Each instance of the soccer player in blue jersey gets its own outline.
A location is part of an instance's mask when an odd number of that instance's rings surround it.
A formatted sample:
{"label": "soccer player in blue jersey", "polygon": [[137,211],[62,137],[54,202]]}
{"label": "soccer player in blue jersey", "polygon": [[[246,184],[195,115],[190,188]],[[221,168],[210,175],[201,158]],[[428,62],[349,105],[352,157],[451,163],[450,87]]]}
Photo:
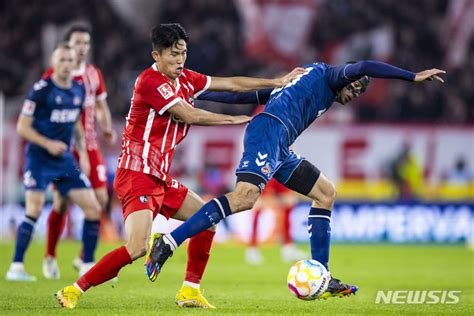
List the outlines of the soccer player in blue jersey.
{"label": "soccer player in blue jersey", "polygon": [[65,44],[60,44],[53,52],[51,60],[54,73],[50,78],[36,82],[27,96],[17,123],[17,133],[28,141],[24,169],[24,184],[26,191],[26,211],[25,218],[18,228],[16,243],[13,261],[6,275],[6,279],[12,281],[36,281],[35,277],[26,272],[24,266],[24,255],[30,243],[36,221],[40,215],[45,202],[45,191],[49,183],[54,183],[61,196],[67,196],[83,210],[89,225],[85,225],[83,232],[83,241],[84,257],[92,258],[97,244],[100,206],[86,176],[81,172],[71,151],[71,144],[73,140],[73,135],[76,131],[76,145],[81,155],[86,155],[80,117],[85,96],[85,90],[83,85],[73,80],[72,72],[75,60],[75,51]]}
{"label": "soccer player in blue jersey", "polygon": [[[319,261],[328,268],[330,242],[330,224],[331,212],[336,196],[336,190],[334,184],[312,164],[289,149],[299,135],[317,118],[329,109],[335,101],[344,105],[366,90],[370,77],[398,79],[414,82],[429,80],[444,81],[439,76],[445,72],[436,68],[415,73],[376,61],[360,61],[336,66],[320,63],[305,65],[305,72],[284,87],[274,90],[262,113],[254,117],[246,129],[244,140],[244,152],[237,170],[237,184],[234,191],[214,199],[206,204],[183,224],[169,234],[164,235],[156,234],[152,236],[152,247],[147,256],[146,268],[149,279],[154,281],[168,258],[172,255],[174,250],[185,240],[214,225],[231,214],[251,209],[268,181],[273,177],[287,187],[312,199],[312,204],[308,217],[308,228],[312,259]],[[335,278],[331,277],[328,289],[320,298],[351,295],[358,290],[357,286],[346,284]]]}

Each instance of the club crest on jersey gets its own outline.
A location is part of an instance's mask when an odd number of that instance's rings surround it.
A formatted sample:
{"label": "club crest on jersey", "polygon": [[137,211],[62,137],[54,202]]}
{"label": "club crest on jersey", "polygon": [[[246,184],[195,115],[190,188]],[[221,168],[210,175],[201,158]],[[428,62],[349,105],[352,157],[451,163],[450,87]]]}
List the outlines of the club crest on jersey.
{"label": "club crest on jersey", "polygon": [[62,99],[61,96],[57,95],[55,98],[55,102],[58,104],[61,104],[62,103]]}
{"label": "club crest on jersey", "polygon": [[169,84],[167,83],[165,83],[163,84],[157,88],[157,89],[164,99],[166,100],[173,96],[173,91]]}
{"label": "club crest on jersey", "polygon": [[145,196],[140,196],[139,198],[142,203],[147,203],[148,201],[148,196],[144,195]]}
{"label": "club crest on jersey", "polygon": [[73,103],[76,107],[77,106],[81,105],[81,101],[82,101],[80,97],[76,96],[73,98]]}

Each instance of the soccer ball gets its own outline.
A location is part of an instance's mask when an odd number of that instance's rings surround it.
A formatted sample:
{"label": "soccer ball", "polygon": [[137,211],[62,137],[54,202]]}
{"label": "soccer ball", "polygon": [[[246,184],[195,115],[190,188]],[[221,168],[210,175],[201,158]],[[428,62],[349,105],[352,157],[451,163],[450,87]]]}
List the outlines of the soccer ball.
{"label": "soccer ball", "polygon": [[326,268],[319,262],[315,260],[302,260],[297,262],[290,268],[287,279],[288,286],[291,292],[298,298],[304,300],[312,300],[316,299],[326,291],[329,285],[330,275]]}

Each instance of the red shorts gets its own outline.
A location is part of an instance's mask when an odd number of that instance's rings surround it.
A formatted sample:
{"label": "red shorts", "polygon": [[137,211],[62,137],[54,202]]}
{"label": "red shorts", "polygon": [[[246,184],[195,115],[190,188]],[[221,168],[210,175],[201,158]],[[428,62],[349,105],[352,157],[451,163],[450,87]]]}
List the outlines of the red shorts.
{"label": "red shorts", "polygon": [[279,182],[273,178],[272,177],[265,187],[265,188],[262,193],[262,195],[280,194],[285,193],[287,193],[293,191],[289,189]]}
{"label": "red shorts", "polygon": [[183,203],[188,192],[188,188],[184,186],[176,180],[165,182],[152,175],[121,168],[117,168],[114,183],[114,190],[122,204],[124,222],[129,214],[140,210],[149,209],[153,211],[153,218],[160,214],[169,219],[179,210]]}
{"label": "red shorts", "polygon": [[[87,150],[90,166],[90,173],[88,177],[91,183],[91,187],[94,189],[102,188],[107,186],[107,172],[101,153],[98,149],[93,150]],[[74,155],[79,163],[79,158],[78,153],[74,150]]]}

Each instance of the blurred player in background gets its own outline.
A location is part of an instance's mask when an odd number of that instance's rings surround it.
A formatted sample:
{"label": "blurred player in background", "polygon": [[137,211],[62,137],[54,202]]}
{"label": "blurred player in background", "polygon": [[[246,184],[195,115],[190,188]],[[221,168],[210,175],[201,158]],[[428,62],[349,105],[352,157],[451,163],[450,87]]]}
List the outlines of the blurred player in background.
{"label": "blurred player in background", "polygon": [[[108,202],[107,181],[107,173],[100,149],[96,131],[96,119],[102,131],[105,142],[110,145],[114,144],[116,140],[116,134],[112,127],[111,114],[106,100],[107,94],[102,72],[94,65],[86,63],[91,46],[91,32],[88,27],[81,25],[73,25],[66,33],[64,39],[76,52],[77,59],[73,71],[74,80],[80,81],[84,85],[86,92],[86,98],[84,104],[84,109],[81,120],[85,135],[87,156],[81,158],[86,162],[80,162],[88,168],[82,171],[89,177],[92,187],[100,204],[103,214]],[[56,259],[57,244],[64,230],[67,210],[69,206],[66,199],[55,190],[53,194],[53,208],[47,221],[47,244],[43,267],[44,276],[49,279],[60,279],[60,271]],[[82,252],[72,263],[79,271],[80,275],[84,274],[94,263],[94,254]],[[100,220],[91,221],[85,218],[83,233],[99,234]],[[42,78],[47,78],[52,75],[53,69],[49,68]]]}
{"label": "blurred player in background", "polygon": [[[147,258],[147,274],[150,279],[154,280],[166,261],[183,241],[215,225],[223,219],[232,214],[252,208],[268,181],[273,177],[290,189],[311,198],[313,202],[308,218],[308,222],[312,259],[319,261],[328,269],[330,241],[330,217],[336,194],[335,186],[314,165],[295,153],[289,148],[303,131],[317,118],[329,109],[335,100],[343,105],[362,94],[369,84],[369,77],[384,78],[393,78],[416,82],[431,80],[444,81],[438,76],[445,71],[434,69],[414,73],[378,61],[363,61],[359,62],[333,66],[322,63],[314,63],[305,66],[305,72],[283,88],[274,90],[262,113],[255,117],[247,127],[244,138],[244,152],[237,171],[237,184],[234,191],[214,199],[207,203],[187,221],[170,233],[156,238]],[[351,295],[358,290],[357,286],[345,284],[335,278],[331,277],[327,291],[320,298]]]}
{"label": "blurred player in background", "polygon": [[[87,178],[80,170],[71,150],[71,145],[74,131],[76,127],[76,148],[81,157],[87,156],[80,117],[86,96],[84,85],[73,80],[73,70],[75,63],[75,51],[65,44],[60,44],[54,51],[52,55],[52,67],[55,71],[48,79],[43,79],[36,83],[30,91],[24,104],[17,125],[17,131],[20,136],[27,140],[26,155],[24,170],[24,184],[26,191],[26,211],[25,218],[18,228],[14,257],[6,276],[6,280],[19,281],[35,281],[36,277],[29,275],[24,268],[24,255],[30,243],[35,224],[41,213],[45,200],[45,191],[49,183],[53,183],[63,198],[67,197],[77,204],[84,212],[86,220],[90,222],[97,222],[100,214],[100,206]],[[97,243],[97,232],[84,227],[86,231],[82,237],[84,256],[90,256],[94,253]]]}
{"label": "blurred player in background", "polygon": [[[153,65],[141,73],[136,80],[129,113],[122,141],[122,151],[119,161],[114,183],[115,192],[122,202],[127,244],[110,252],[72,285],[64,288],[56,293],[57,300],[63,307],[74,308],[82,294],[90,288],[101,284],[115,277],[122,268],[146,254],[153,219],[159,213],[168,218],[186,220],[204,204],[202,198],[168,175],[170,169],[175,148],[188,133],[190,125],[217,125],[240,124],[248,122],[251,118],[247,116],[232,116],[213,113],[198,109],[193,107],[193,100],[206,90],[225,91],[248,91],[285,85],[301,73],[302,69],[296,69],[291,73],[281,78],[273,79],[259,79],[244,77],[219,78],[206,76],[186,69],[184,65],[187,55],[187,34],[179,24],[161,24],[152,29]],[[210,226],[189,243],[187,271],[185,281],[176,298],[176,303],[181,306],[214,308],[200,293],[200,282],[209,258],[209,254],[216,228]]]}
{"label": "blurred player in background", "polygon": [[307,258],[307,254],[296,247],[291,236],[291,214],[292,208],[298,203],[298,198],[295,193],[274,179],[271,179],[268,183],[254,206],[254,210],[251,229],[250,241],[245,253],[245,258],[247,263],[257,265],[263,263],[264,259],[258,247],[258,241],[259,223],[263,208],[267,206],[276,211],[281,213],[281,217],[278,216],[281,222],[281,240],[282,244],[281,253],[281,260],[284,262],[293,262]]}

